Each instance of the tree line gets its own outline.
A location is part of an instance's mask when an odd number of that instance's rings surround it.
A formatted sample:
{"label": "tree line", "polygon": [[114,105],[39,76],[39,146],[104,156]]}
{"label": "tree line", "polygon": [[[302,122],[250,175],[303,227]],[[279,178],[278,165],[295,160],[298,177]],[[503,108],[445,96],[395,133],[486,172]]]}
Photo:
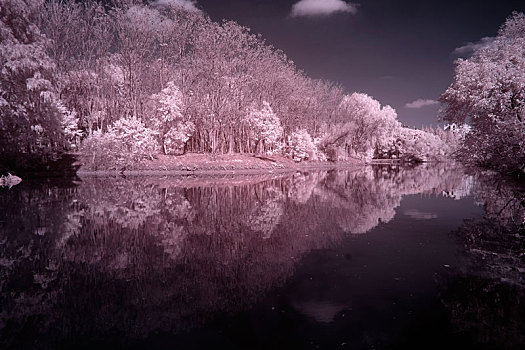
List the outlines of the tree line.
{"label": "tree line", "polygon": [[181,7],[179,2],[159,1],[147,4],[131,0],[104,2],[5,0],[0,8],[0,56],[2,67],[0,82],[0,108],[2,112],[0,150],[4,162],[12,167],[40,164],[59,158],[66,152],[80,153],[92,168],[112,167],[153,157],[159,153],[178,155],[188,152],[219,154],[236,152],[282,154],[296,160],[333,160],[384,158],[428,160],[451,155],[452,149],[445,139],[432,133],[402,127],[395,110],[362,93],[347,94],[341,87],[330,82],[309,78],[282,52],[266,44],[260,36],[232,21],[214,22],[200,11]]}

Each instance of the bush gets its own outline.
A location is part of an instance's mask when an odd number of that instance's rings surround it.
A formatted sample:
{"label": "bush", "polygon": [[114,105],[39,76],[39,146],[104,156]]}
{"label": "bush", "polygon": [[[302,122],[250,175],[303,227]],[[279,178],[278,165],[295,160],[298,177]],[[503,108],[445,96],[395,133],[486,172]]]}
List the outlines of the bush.
{"label": "bush", "polygon": [[312,138],[308,131],[304,129],[300,129],[300,130],[293,132],[288,136],[286,144],[285,155],[290,158],[297,162],[305,160],[315,160],[326,161],[326,155],[319,150],[315,142]]}
{"label": "bush", "polygon": [[87,167],[94,170],[101,169],[114,169],[129,165],[140,163],[149,158],[152,159],[154,154],[160,149],[156,140],[157,133],[150,129],[145,127],[143,123],[138,118],[132,117],[130,118],[122,118],[115,122],[114,125],[109,127],[107,132],[96,131],[83,141],[80,151],[85,155],[84,163]]}
{"label": "bush", "polygon": [[185,147],[186,143],[192,135],[195,129],[195,127],[193,123],[189,121],[184,122],[178,122],[176,126],[169,129],[169,131],[164,135],[163,140],[164,153],[171,155],[181,155],[185,153]]}

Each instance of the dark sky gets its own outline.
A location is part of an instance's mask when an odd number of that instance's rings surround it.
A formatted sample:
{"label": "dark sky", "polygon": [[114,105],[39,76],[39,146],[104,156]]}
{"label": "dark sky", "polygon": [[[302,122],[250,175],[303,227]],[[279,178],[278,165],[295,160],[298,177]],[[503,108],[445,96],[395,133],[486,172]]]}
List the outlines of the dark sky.
{"label": "dark sky", "polygon": [[357,91],[370,94],[384,104],[389,104],[397,110],[399,120],[408,125],[419,127],[436,123],[439,106],[435,104],[420,108],[406,108],[406,104],[419,99],[436,100],[453,80],[453,60],[458,57],[454,50],[470,42],[476,42],[484,37],[495,36],[499,27],[514,10],[525,12],[525,0],[470,1],[452,0],[431,1],[423,0],[355,0],[357,12],[342,12],[323,16],[291,17],[291,10],[296,0],[197,0],[197,6],[215,20],[230,19],[251,28],[253,32],[262,34],[268,43],[284,51],[309,77],[326,79],[339,83],[349,92]]}

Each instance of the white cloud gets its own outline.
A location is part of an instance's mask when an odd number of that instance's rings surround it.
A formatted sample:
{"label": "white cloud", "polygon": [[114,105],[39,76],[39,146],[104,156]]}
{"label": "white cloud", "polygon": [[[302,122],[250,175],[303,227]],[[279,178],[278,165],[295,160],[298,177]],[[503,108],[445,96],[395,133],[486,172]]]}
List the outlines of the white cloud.
{"label": "white cloud", "polygon": [[408,108],[416,109],[425,107],[439,104],[439,102],[434,100],[428,99],[418,99],[416,100],[406,104],[405,107]]}
{"label": "white cloud", "polygon": [[161,6],[163,6],[178,7],[191,12],[200,12],[200,11],[196,6],[196,1],[194,0],[158,0],[154,2],[154,5]]}
{"label": "white cloud", "polygon": [[469,42],[462,46],[455,48],[454,52],[452,53],[459,56],[470,55],[476,50],[489,45],[496,39],[493,37],[483,37],[483,38],[476,42]]}
{"label": "white cloud", "polygon": [[355,4],[350,3],[340,0],[300,0],[292,6],[291,17],[299,17],[303,16],[307,17],[320,16],[325,16],[333,14],[339,12],[344,12],[353,14],[357,13],[357,8]]}

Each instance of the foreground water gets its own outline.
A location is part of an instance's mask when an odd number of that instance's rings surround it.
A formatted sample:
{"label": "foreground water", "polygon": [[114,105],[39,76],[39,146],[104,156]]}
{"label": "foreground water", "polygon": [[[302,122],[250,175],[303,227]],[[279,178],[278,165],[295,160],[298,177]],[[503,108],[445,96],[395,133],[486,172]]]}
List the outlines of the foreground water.
{"label": "foreground water", "polygon": [[120,178],[89,177],[74,181],[25,181],[10,189],[0,189],[0,346],[4,349],[110,348],[151,349],[373,349],[442,348],[519,349],[525,344],[525,316],[521,240],[525,206],[520,188],[504,186],[444,165],[411,168],[368,167],[344,171],[323,171],[285,175],[235,176],[198,178],[142,177]]}

